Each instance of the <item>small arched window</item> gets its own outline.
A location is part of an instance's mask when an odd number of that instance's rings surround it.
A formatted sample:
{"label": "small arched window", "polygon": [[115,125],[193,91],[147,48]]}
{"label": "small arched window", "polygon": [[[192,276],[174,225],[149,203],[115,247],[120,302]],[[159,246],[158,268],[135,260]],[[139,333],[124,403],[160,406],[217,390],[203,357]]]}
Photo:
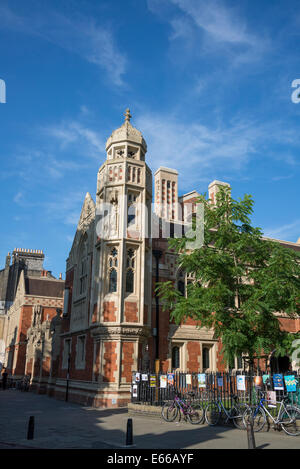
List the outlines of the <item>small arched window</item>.
{"label": "small arched window", "polygon": [[134,291],[134,273],[132,269],[130,268],[129,268],[126,273],[126,293],[133,293]]}
{"label": "small arched window", "polygon": [[117,292],[117,272],[114,268],[110,270],[109,279],[109,293]]}
{"label": "small arched window", "polygon": [[174,346],[172,349],[172,369],[176,369],[180,368],[180,350],[179,346]]}
{"label": "small arched window", "polygon": [[185,296],[185,282],[183,280],[179,280],[177,286],[178,290],[182,296]]}
{"label": "small arched window", "polygon": [[127,254],[126,267],[127,267],[126,274],[126,293],[134,293],[134,289],[135,269],[135,250],[131,248],[127,250]]}

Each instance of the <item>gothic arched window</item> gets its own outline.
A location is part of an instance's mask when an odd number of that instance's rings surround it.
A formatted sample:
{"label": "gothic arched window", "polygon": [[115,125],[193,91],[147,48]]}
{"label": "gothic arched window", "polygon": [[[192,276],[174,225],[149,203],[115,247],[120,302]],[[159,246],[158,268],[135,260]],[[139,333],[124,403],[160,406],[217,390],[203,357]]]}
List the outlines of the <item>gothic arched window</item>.
{"label": "gothic arched window", "polygon": [[112,248],[108,257],[109,278],[109,293],[112,293],[117,292],[117,277],[118,257],[118,252],[116,248],[114,248],[116,247]]}
{"label": "gothic arched window", "polygon": [[131,248],[127,250],[126,269],[127,267],[126,274],[126,293],[133,293],[134,291],[135,268],[135,250]]}
{"label": "gothic arched window", "polygon": [[136,225],[136,214],[137,216],[136,209],[137,195],[133,193],[129,192],[131,193],[128,193],[128,221],[127,219],[128,226],[132,226]]}
{"label": "gothic arched window", "polygon": [[132,269],[128,269],[126,273],[126,292],[129,293],[133,293],[134,291],[134,273]]}
{"label": "gothic arched window", "polygon": [[117,292],[117,272],[114,268],[110,270],[109,277],[109,293]]}
{"label": "gothic arched window", "polygon": [[80,243],[79,251],[78,256],[79,261],[78,263],[77,272],[78,277],[77,284],[77,291],[79,295],[83,295],[86,291],[87,287],[88,270],[88,266],[87,243],[87,238],[85,234]]}

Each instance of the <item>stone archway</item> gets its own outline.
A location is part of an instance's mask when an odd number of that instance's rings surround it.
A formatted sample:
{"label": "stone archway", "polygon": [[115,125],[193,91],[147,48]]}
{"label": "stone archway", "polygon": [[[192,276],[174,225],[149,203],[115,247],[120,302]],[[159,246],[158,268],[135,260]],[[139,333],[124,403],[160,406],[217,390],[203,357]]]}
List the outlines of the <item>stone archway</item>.
{"label": "stone archway", "polygon": [[291,368],[291,361],[289,357],[287,356],[278,356],[280,357],[275,356],[273,352],[270,358],[270,369],[271,373],[283,373],[288,372]]}

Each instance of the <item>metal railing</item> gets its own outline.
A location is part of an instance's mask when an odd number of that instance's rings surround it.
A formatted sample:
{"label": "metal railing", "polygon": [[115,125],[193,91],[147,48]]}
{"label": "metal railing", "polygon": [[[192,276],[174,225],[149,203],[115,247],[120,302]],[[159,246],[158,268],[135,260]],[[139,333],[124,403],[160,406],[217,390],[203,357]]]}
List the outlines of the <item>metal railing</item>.
{"label": "metal railing", "polygon": [[[225,406],[231,407],[233,400],[233,396],[237,396],[240,402],[248,403],[255,403],[259,399],[260,391],[275,391],[276,399],[279,400],[288,393],[291,403],[300,406],[300,375],[294,372],[281,373],[283,388],[278,390],[274,378],[277,374],[256,374],[251,374],[246,372],[230,373],[232,372],[214,373],[185,373],[181,372],[167,373],[152,373],[140,371],[133,373],[131,391],[131,399],[132,403],[156,406],[161,406],[165,402],[174,398],[175,394],[183,397],[190,393],[189,398],[196,401],[204,403],[212,400],[221,399]],[[292,392],[284,379],[288,376],[293,376],[295,380]]]}

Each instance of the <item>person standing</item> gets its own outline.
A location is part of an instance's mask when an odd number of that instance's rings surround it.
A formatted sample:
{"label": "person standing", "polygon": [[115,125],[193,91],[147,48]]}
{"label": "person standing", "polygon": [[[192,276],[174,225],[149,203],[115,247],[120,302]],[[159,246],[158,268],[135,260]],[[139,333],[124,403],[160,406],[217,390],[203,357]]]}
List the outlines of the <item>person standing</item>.
{"label": "person standing", "polygon": [[8,374],[6,370],[6,368],[4,368],[2,374],[2,386],[3,390],[5,390],[7,385],[7,380]]}

